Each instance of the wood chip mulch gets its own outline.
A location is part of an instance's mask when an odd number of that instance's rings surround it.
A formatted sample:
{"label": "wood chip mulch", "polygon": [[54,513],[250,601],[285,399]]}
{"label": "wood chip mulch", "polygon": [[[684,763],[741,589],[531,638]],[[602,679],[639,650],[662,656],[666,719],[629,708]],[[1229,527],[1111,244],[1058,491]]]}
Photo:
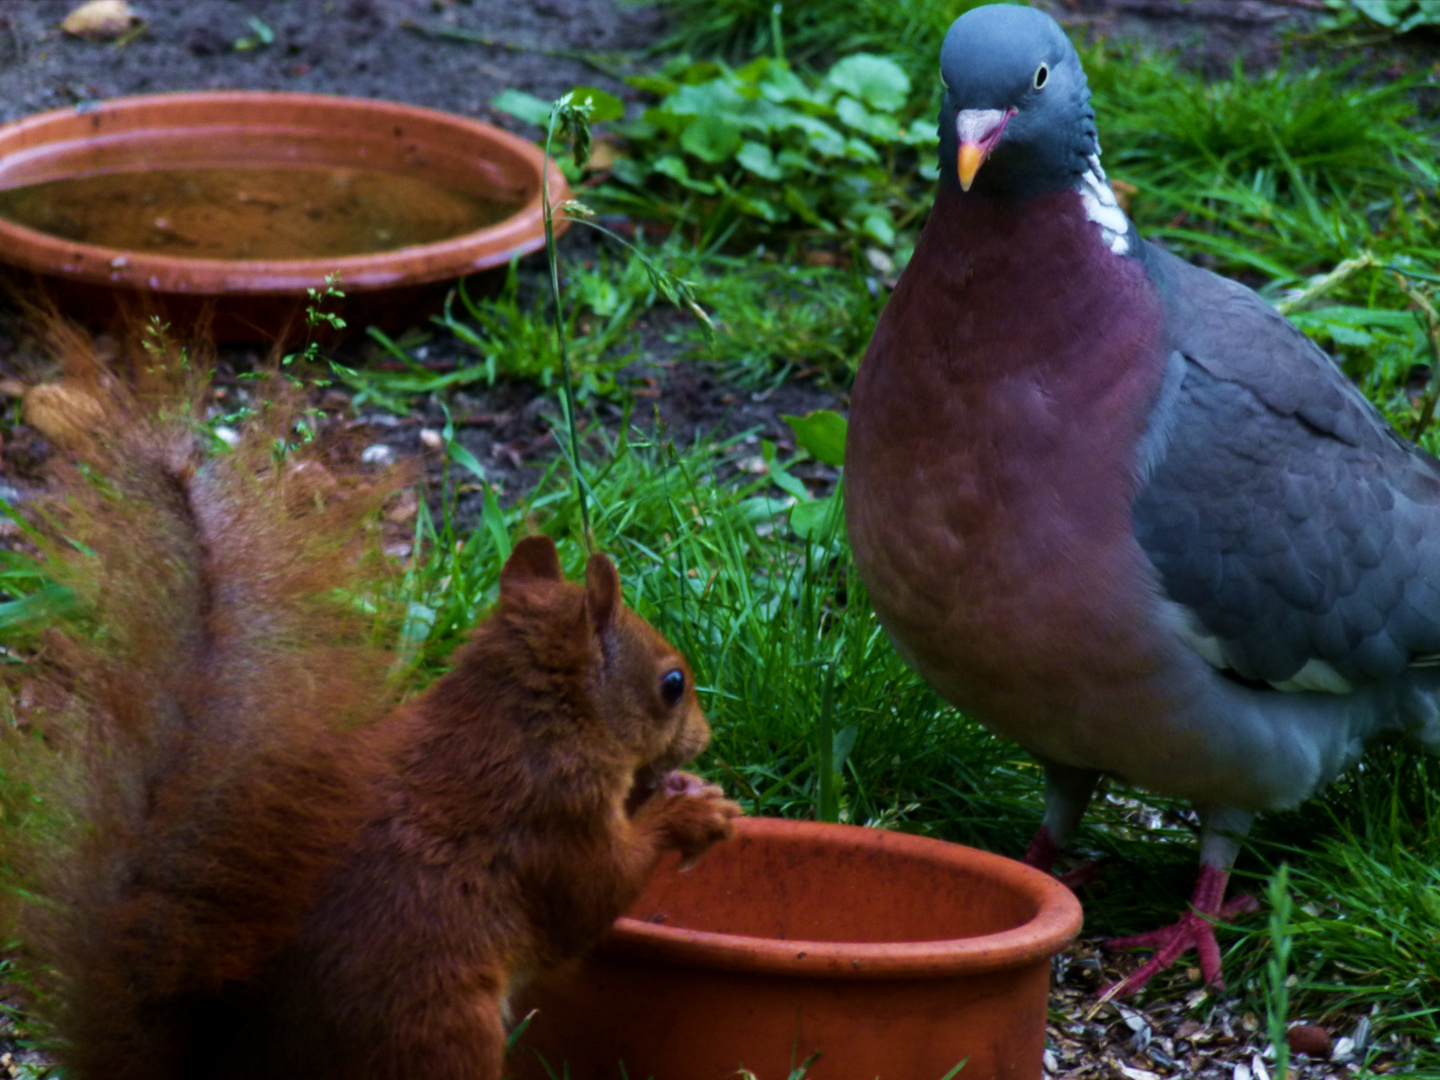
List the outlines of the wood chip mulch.
{"label": "wood chip mulch", "polygon": [[[1279,1080],[1264,1018],[1241,1007],[1241,995],[1224,991],[1211,993],[1199,987],[1199,970],[1188,971],[1193,990],[1150,992],[1137,1001],[1102,1000],[1101,992],[1139,964],[1142,956],[1105,950],[1098,940],[1081,940],[1056,959],[1044,1064],[1046,1079],[1091,1078],[1095,1080]],[[1322,1025],[1295,1014],[1286,1035],[1292,1049],[1289,1073],[1291,1080],[1325,1080],[1367,1075],[1405,1075],[1411,1049],[1404,1039],[1375,1039],[1371,1016],[1328,1017]]]}

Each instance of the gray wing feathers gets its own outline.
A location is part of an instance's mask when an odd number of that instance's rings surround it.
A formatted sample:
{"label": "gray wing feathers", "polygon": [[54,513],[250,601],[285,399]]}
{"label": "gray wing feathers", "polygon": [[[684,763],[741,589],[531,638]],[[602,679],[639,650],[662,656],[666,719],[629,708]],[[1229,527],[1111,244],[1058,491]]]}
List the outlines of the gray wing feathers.
{"label": "gray wing feathers", "polygon": [[1185,358],[1183,381],[1153,428],[1169,435],[1161,449],[1143,448],[1151,476],[1135,507],[1136,537],[1154,564],[1166,594],[1189,611],[1201,653],[1250,679],[1292,689],[1346,689],[1349,684],[1393,676],[1420,657],[1440,651],[1440,466],[1401,440],[1325,355],[1251,291],[1151,248],[1144,256],[1165,298],[1170,346]]}
{"label": "gray wing feathers", "polygon": [[1326,354],[1249,288],[1195,266],[1147,242],[1139,253],[1163,297],[1170,345],[1220,379],[1234,381],[1249,388],[1266,405],[1282,415],[1299,417],[1313,428],[1356,446],[1384,442],[1404,444],[1352,384]]}

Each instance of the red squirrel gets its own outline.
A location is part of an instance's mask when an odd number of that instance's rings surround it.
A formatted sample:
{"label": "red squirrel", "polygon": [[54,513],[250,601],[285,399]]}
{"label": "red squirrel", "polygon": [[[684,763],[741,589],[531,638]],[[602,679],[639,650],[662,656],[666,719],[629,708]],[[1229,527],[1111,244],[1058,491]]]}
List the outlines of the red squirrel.
{"label": "red squirrel", "polygon": [[[729,833],[740,808],[715,787],[679,771],[710,739],[686,659],[623,602],[616,567],[602,554],[590,556],[583,584],[565,582],[553,541],[533,535],[518,542],[501,572],[498,606],[453,657],[451,670],[416,697],[395,707],[385,677],[391,659],[368,642],[373,623],[361,604],[374,564],[364,556],[367,519],[404,479],[337,471],[316,443],[276,454],[277,440],[293,439],[295,410],[272,400],[233,450],[210,453],[186,394],[126,391],[94,377],[94,360],[70,339],[66,378],[105,396],[103,424],[88,423],[83,466],[58,466],[46,547],[52,576],[71,590],[84,616],[44,646],[54,706],[31,718],[44,740],[10,731],[11,749],[51,762],[39,813],[4,853],[44,901],[21,920],[21,936],[44,967],[60,1055],[78,1080],[192,1080],[290,1074],[313,1080],[500,1080],[508,996],[529,976],[582,954],[637,896],[665,850],[692,861]],[[61,844],[35,821],[71,821]]]}

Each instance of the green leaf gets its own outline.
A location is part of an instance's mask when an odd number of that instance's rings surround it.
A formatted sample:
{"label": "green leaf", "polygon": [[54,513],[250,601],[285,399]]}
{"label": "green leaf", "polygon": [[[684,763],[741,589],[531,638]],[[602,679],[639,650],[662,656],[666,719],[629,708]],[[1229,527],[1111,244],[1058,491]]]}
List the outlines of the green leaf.
{"label": "green leaf", "polygon": [[728,197],[741,212],[759,218],[773,224],[788,219],[789,215],[781,206],[762,196],[752,195],[737,188],[725,180],[724,176],[716,176],[715,186]]}
{"label": "green leaf", "polygon": [[919,147],[935,147],[938,143],[938,132],[935,123],[929,120],[916,119],[902,136],[903,141],[908,145]]}
{"label": "green leaf", "polygon": [[833,744],[833,764],[836,774],[842,773],[845,765],[858,737],[860,727],[852,724],[835,733]]}
{"label": "green leaf", "polygon": [[810,103],[819,103],[820,99],[806,84],[801,78],[785,67],[772,67],[760,84],[761,93],[768,101],[779,104],[795,101]]}
{"label": "green leaf", "polygon": [[716,164],[727,161],[734,157],[742,142],[741,127],[736,120],[725,114],[698,115],[686,128],[680,140],[683,149],[709,163]]}
{"label": "green leaf", "polygon": [[833,539],[843,519],[840,497],[832,494],[820,499],[798,502],[790,508],[790,525],[793,532],[804,541],[823,543]]}
{"label": "green leaf", "polygon": [[760,83],[768,74],[771,68],[776,62],[772,58],[762,56],[751,61],[734,72],[734,77],[741,82],[752,85]]}
{"label": "green leaf", "polygon": [[1339,324],[1332,324],[1324,328],[1336,344],[1359,347],[1374,345],[1375,339],[1372,334]]}
{"label": "green leaf", "polygon": [[818,461],[834,467],[843,467],[846,435],[848,426],[846,418],[831,410],[820,409],[803,416],[782,414],[781,418],[795,433],[799,445]]}
{"label": "green leaf", "polygon": [[668,64],[664,69],[664,73],[675,78],[681,83],[687,85],[693,85],[712,80],[724,74],[725,70],[719,63],[712,61],[701,61],[693,63],[682,64],[678,70],[672,70]]}
{"label": "green leaf", "polygon": [[624,81],[629,85],[644,92],[651,93],[658,97],[665,97],[675,92],[680,84],[662,76],[650,75],[643,75],[628,76]]}
{"label": "green leaf", "polygon": [[251,15],[247,21],[254,33],[236,40],[233,44],[233,48],[238,51],[246,51],[270,46],[274,43],[275,37],[272,28],[257,16]]}
{"label": "green leaf", "polygon": [[845,58],[834,65],[825,77],[825,81],[854,96],[873,108],[885,112],[893,112],[903,107],[909,95],[911,86],[910,79],[896,63],[884,57],[861,53]]}
{"label": "green leaf", "polygon": [[401,665],[407,664],[414,659],[427,639],[435,623],[436,613],[432,607],[411,600],[407,605],[405,618],[401,626],[397,648],[397,662]]}
{"label": "green leaf", "polygon": [[811,204],[815,197],[812,193],[803,191],[792,185],[786,184],[784,190],[784,196],[785,204],[806,223],[822,229],[833,231],[833,226],[818,214]]}
{"label": "green leaf", "polygon": [[716,191],[715,185],[708,182],[692,178],[684,160],[674,155],[665,155],[652,162],[651,171],[671,178],[687,188],[711,195]]}
{"label": "green leaf", "polygon": [[624,104],[618,97],[594,86],[581,85],[575,87],[571,92],[573,101],[580,105],[588,104],[591,109],[589,119],[593,122],[604,122],[617,120],[623,118],[625,109]]}
{"label": "green leaf", "polygon": [[488,480],[487,475],[481,463],[474,457],[472,453],[458,442],[450,441],[448,450],[450,459],[466,469],[482,481]]}
{"label": "green leaf", "polygon": [[779,462],[775,444],[769,440],[761,439],[761,456],[766,465],[768,474],[773,482],[782,490],[800,502],[809,502],[812,497],[802,481],[788,472],[786,466]]}
{"label": "green leaf", "polygon": [[51,625],[63,614],[68,614],[80,610],[73,592],[68,588],[54,583],[44,585],[27,596],[0,604],[0,628],[8,632],[30,625],[41,626]]}
{"label": "green leaf", "polygon": [[507,89],[495,96],[491,103],[492,107],[531,124],[542,127],[547,125],[552,107],[550,102],[523,91]]}
{"label": "green leaf", "polygon": [[893,225],[888,215],[876,212],[866,216],[861,223],[861,231],[882,245],[888,247],[894,244],[895,238],[895,233]]}
{"label": "green leaf", "polygon": [[871,144],[857,137],[850,137],[845,144],[845,155],[848,159],[873,164],[880,162],[880,155]]}
{"label": "green leaf", "polygon": [[842,157],[845,152],[845,139],[836,128],[822,121],[797,112],[793,114],[791,126],[800,129],[807,137],[808,149],[824,157]]}
{"label": "green leaf", "polygon": [[785,178],[785,172],[779,165],[769,147],[763,144],[752,141],[745,141],[736,156],[737,163],[764,179],[779,180]]}
{"label": "green leaf", "polygon": [[848,96],[842,96],[836,104],[836,113],[839,119],[848,126],[881,141],[888,142],[897,141],[901,136],[901,131],[893,118],[889,116],[873,114],[858,101]]}
{"label": "green leaf", "polygon": [[508,560],[513,547],[493,485],[486,484],[484,490],[482,505],[482,520],[496,545],[502,562]]}
{"label": "green leaf", "polygon": [[1398,13],[1392,9],[1387,0],[1353,0],[1354,7],[1370,19],[1387,27],[1394,27],[1399,23]]}
{"label": "green leaf", "polygon": [[732,86],[719,79],[701,84],[683,86],[663,103],[665,109],[679,116],[712,117],[723,120],[733,119],[733,114],[743,109],[747,100]]}

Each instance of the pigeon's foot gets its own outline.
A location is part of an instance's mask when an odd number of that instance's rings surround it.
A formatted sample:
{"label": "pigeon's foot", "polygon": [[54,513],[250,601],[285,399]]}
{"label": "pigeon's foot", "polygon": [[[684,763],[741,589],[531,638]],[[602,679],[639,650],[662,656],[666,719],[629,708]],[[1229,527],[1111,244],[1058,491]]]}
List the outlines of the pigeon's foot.
{"label": "pigeon's foot", "polygon": [[[1054,860],[1060,850],[1047,828],[1043,824],[1031,841],[1023,860],[1026,864],[1048,873],[1053,872]],[[1098,877],[1101,870],[1112,859],[1108,857],[1100,860],[1090,860],[1064,873],[1055,875],[1060,882],[1074,891]]]}
{"label": "pigeon's foot", "polygon": [[1253,896],[1243,895],[1224,903],[1223,898],[1229,873],[1212,866],[1203,865],[1191,902],[1192,909],[1170,926],[1135,936],[1108,940],[1107,947],[1116,949],[1153,948],[1156,952],[1146,963],[1119,983],[1107,989],[1102,996],[1106,998],[1130,996],[1144,987],[1153,976],[1171,966],[1178,958],[1192,947],[1196,949],[1204,982],[1219,989],[1224,989],[1219,950],[1213,927],[1214,921],[1228,921],[1240,915],[1256,912],[1260,908]]}
{"label": "pigeon's foot", "polygon": [[1046,826],[1042,825],[1033,838],[1023,858],[1025,864],[1048,873],[1052,871],[1054,860],[1060,850]]}

